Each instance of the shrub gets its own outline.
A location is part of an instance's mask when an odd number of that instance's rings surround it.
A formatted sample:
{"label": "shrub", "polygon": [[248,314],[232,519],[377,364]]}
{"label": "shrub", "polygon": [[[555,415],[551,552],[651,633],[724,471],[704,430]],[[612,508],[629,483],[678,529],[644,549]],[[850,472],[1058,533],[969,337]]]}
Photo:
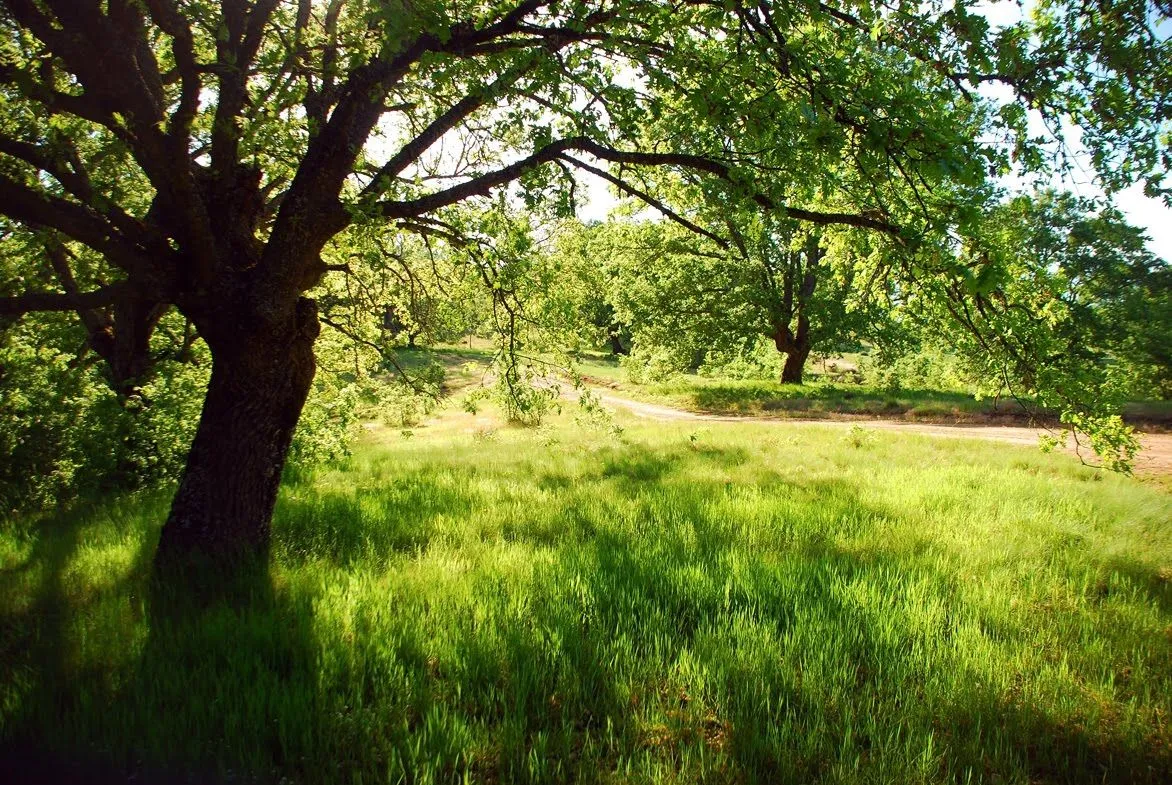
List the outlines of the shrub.
{"label": "shrub", "polygon": [[961,360],[953,354],[934,347],[923,347],[916,351],[904,353],[893,356],[880,353],[863,357],[858,365],[865,384],[892,391],[912,389],[921,389],[947,391],[969,391],[971,387]]}
{"label": "shrub", "polygon": [[152,373],[131,396],[120,397],[106,384],[101,363],[88,363],[61,346],[82,341],[68,323],[50,317],[24,321],[5,331],[0,341],[0,505],[6,512],[68,501],[81,492],[140,488],[179,477],[197,423],[208,378],[208,364],[197,348],[193,363],[159,360]]}
{"label": "shrub", "polygon": [[620,358],[620,363],[625,370],[630,381],[637,384],[665,381],[680,374],[682,365],[672,351],[664,347],[635,345],[630,354]]}
{"label": "shrub", "polygon": [[763,338],[758,338],[752,345],[736,350],[709,350],[697,372],[704,376],[738,380],[776,380],[782,375],[783,357],[771,342]]}

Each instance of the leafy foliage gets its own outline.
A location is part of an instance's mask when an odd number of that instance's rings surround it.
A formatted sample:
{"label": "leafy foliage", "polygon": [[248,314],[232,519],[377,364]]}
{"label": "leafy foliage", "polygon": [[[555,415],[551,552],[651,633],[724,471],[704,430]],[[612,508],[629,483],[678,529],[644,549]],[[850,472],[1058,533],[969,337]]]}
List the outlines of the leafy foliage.
{"label": "leafy foliage", "polygon": [[79,360],[73,351],[84,340],[76,324],[56,316],[41,316],[0,332],[0,508],[9,511],[67,502],[77,495],[116,489],[134,489],[179,476],[193,432],[207,379],[206,354],[194,346],[190,362],[162,361],[131,397],[120,396],[110,386],[100,365]]}
{"label": "leafy foliage", "polygon": [[1122,425],[1117,413],[1121,402],[1151,389],[1151,377],[1166,378],[1169,369],[1162,343],[1147,341],[1167,331],[1167,322],[1160,319],[1168,297],[1161,282],[1166,281],[1169,267],[1144,249],[1144,234],[1126,224],[1116,210],[1100,209],[1067,195],[1043,192],[1032,197],[1020,196],[991,211],[983,232],[961,251],[954,280],[926,286],[911,302],[912,312],[926,319],[926,324],[952,323],[953,329],[946,334],[985,395],[1005,391],[1057,413],[1073,431],[1088,435],[1094,450],[1109,467],[1124,468],[1137,447],[1130,429]]}

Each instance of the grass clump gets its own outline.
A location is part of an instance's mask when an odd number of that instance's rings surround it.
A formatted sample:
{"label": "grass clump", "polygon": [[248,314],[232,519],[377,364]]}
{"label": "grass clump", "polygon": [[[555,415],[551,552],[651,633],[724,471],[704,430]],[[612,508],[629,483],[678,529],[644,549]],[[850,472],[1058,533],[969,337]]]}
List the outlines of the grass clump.
{"label": "grass clump", "polygon": [[503,428],[483,439],[475,419],[455,417],[450,424],[416,428],[414,438],[372,439],[345,464],[289,478],[279,503],[271,561],[214,601],[179,593],[169,614],[147,602],[147,566],[167,500],[148,495],[7,526],[0,538],[0,651],[5,665],[0,697],[0,733],[8,750],[40,750],[46,761],[76,761],[92,771],[180,774],[202,780],[328,782],[992,782],[1158,782],[1172,767],[1172,646],[1172,499],[1131,480],[1096,475],[1067,458],[962,440],[906,439],[878,433],[853,441],[822,425],[706,427],[628,425],[620,439],[562,420],[539,431]]}

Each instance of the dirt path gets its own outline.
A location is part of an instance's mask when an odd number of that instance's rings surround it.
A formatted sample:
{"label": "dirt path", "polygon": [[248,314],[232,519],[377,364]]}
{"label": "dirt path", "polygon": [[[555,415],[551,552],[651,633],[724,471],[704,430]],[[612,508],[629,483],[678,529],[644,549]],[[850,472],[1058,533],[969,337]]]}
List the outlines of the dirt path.
{"label": "dirt path", "polygon": [[[770,423],[781,424],[812,423],[845,428],[858,424],[873,429],[949,438],[977,438],[1024,446],[1038,446],[1040,429],[1026,427],[973,425],[940,425],[891,420],[855,418],[845,420],[706,414],[624,398],[602,388],[592,388],[591,392],[606,406],[625,410],[641,418],[663,421],[693,421]],[[1172,434],[1142,434],[1140,438],[1142,449],[1135,462],[1136,473],[1172,477]],[[577,399],[578,393],[572,387],[562,393],[568,398]],[[1073,454],[1073,444],[1068,444],[1067,450]]]}

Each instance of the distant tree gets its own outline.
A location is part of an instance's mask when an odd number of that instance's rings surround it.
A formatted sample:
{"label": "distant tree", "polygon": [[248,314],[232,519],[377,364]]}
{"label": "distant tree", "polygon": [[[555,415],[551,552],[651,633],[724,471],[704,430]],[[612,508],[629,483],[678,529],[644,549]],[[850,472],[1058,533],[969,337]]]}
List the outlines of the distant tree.
{"label": "distant tree", "polygon": [[1057,334],[1066,344],[1064,354],[1086,366],[1103,369],[1121,396],[1132,397],[1172,395],[1172,265],[1148,251],[1145,231],[1129,224],[1117,209],[1064,193],[1044,190],[1031,198],[1019,197],[1003,208],[1022,229],[1021,248],[1028,253],[1034,266],[1054,278],[1055,291],[1070,316],[1058,324]]}
{"label": "distant tree", "polygon": [[888,330],[886,277],[867,270],[867,262],[850,244],[848,237],[831,238],[825,231],[789,232],[766,221],[754,221],[751,231],[738,230],[733,223],[728,223],[737,253],[733,262],[748,269],[757,286],[750,290],[750,295],[764,316],[766,335],[785,359],[781,375],[782,383],[802,384],[807,360],[814,351],[824,354],[859,344],[864,340],[877,341]]}
{"label": "distant tree", "polygon": [[[313,380],[320,310],[310,293],[349,264],[330,252],[334,239],[372,224],[464,248],[502,236],[479,217],[487,195],[506,189],[530,207],[568,215],[574,199],[571,170],[591,172],[688,223],[642,176],[664,166],[708,201],[744,202],[808,226],[851,226],[880,233],[901,247],[921,249],[972,227],[987,194],[989,170],[1009,167],[1001,135],[1025,168],[1045,168],[1045,149],[1027,127],[1030,108],[1052,123],[1065,116],[1080,125],[1102,180],[1113,189],[1143,178],[1153,193],[1167,193],[1170,47],[1152,31],[1167,9],[1139,0],[1097,5],[1041,0],[1022,23],[994,31],[971,3],[767,2],[459,2],[352,0],[4,0],[0,5],[0,201],[5,231],[44,235],[70,249],[51,283],[25,274],[4,280],[0,314],[46,311],[109,315],[129,360],[113,371],[130,385],[161,313],[177,308],[207,346],[212,368],[200,421],[158,548],[162,560],[203,550],[224,557],[264,551],[285,456]],[[1007,85],[1015,97],[998,110],[973,93],[985,81]]]}
{"label": "distant tree", "polygon": [[763,278],[770,294],[769,305],[770,324],[773,328],[772,338],[778,351],[786,356],[781,378],[782,383],[802,384],[806,362],[814,346],[814,336],[811,330],[811,315],[815,309],[813,300],[817,291],[825,255],[817,234],[811,233],[801,248],[780,250],[762,255]]}
{"label": "distant tree", "polygon": [[653,346],[669,351],[681,366],[694,367],[709,357],[753,353],[758,339],[766,339],[783,358],[781,381],[802,384],[804,367],[812,352],[831,352],[858,345],[864,339],[876,340],[886,331],[886,276],[878,275],[844,237],[834,238],[824,230],[799,233],[753,213],[735,221],[726,218],[723,228],[731,240],[718,243],[679,226],[657,221],[616,221],[592,228],[593,241],[578,264],[598,270],[592,291],[611,305],[608,322],[628,324],[633,339],[647,349]]}
{"label": "distant tree", "polygon": [[722,247],[693,232],[669,222],[642,220],[614,220],[592,227],[589,257],[582,262],[595,270],[597,296],[608,305],[611,322],[628,327],[635,354],[631,359],[637,366],[653,358],[666,370],[696,370],[710,354],[737,354],[768,330],[762,310],[752,301],[757,282],[749,269],[735,261]]}
{"label": "distant tree", "polygon": [[610,225],[598,222],[587,224],[574,220],[561,222],[556,228],[554,239],[555,251],[548,260],[552,274],[560,283],[553,296],[563,304],[568,322],[562,330],[572,351],[606,347],[615,357],[629,354],[632,338],[629,326],[621,320],[612,301],[611,290],[618,272],[616,250],[611,244],[613,232]]}

